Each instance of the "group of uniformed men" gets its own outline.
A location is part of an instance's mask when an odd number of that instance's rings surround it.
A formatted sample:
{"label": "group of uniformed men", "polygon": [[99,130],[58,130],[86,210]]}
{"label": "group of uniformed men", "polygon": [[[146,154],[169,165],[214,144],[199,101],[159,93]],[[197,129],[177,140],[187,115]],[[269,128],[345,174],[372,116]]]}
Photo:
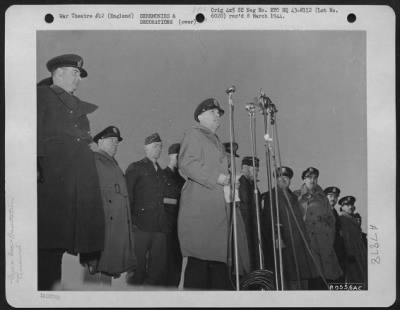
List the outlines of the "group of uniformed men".
{"label": "group of uniformed men", "polygon": [[[168,147],[169,165],[163,170],[158,163],[163,147],[160,135],[156,132],[144,139],[145,158],[129,165],[124,175],[114,157],[122,137],[117,127],[109,126],[92,138],[87,115],[98,107],[73,95],[81,79],[87,76],[82,57],[74,54],[57,56],[46,63],[52,77],[39,81],[37,90],[38,122],[38,290],[50,290],[61,278],[61,261],[64,253],[79,254],[81,264],[92,274],[102,274],[116,278],[125,273],[128,284],[178,286],[181,279],[182,251],[188,262],[184,280],[186,288],[232,289],[230,283],[221,281],[227,273],[230,278],[235,271],[225,269],[225,242],[224,237],[214,246],[208,221],[216,221],[213,227],[224,229],[222,236],[228,235],[226,228],[231,218],[222,206],[220,219],[217,215],[214,194],[228,186],[230,164],[225,161],[232,152],[237,157],[238,144],[220,143],[215,133],[223,112],[216,99],[207,99],[198,106],[194,116],[198,124],[192,128],[193,132],[186,135],[182,142]],[[339,200],[341,217],[335,207],[340,191],[337,187],[329,187],[322,191],[317,182],[319,171],[311,167],[303,172],[304,185],[294,193],[288,189],[294,172],[288,167],[279,167],[277,171],[282,241],[286,288],[291,289],[321,289],[326,282],[366,281],[364,259],[365,251],[358,248],[361,235],[360,225],[354,225],[354,196],[345,196]],[[256,200],[260,202],[260,224],[262,228],[263,257],[266,268],[274,269],[272,252],[277,248],[272,236],[278,231],[271,223],[271,208],[275,204],[269,193],[261,194],[254,184],[259,170],[259,158],[248,156],[242,159],[239,182],[238,219],[241,278],[260,267],[258,248],[257,221],[255,214]],[[184,209],[177,219],[182,192]],[[210,212],[211,217],[204,217],[199,210]],[[207,142],[207,149],[201,151],[200,144]],[[209,168],[203,162],[209,160],[214,164]],[[202,200],[203,205],[195,205]],[[214,239],[219,239],[219,232]]]}

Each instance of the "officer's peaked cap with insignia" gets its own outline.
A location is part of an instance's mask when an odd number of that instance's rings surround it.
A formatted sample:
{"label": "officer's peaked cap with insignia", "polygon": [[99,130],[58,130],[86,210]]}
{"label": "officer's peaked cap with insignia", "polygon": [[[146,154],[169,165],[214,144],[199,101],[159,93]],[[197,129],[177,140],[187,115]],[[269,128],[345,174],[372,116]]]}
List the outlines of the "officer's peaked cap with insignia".
{"label": "officer's peaked cap with insignia", "polygon": [[175,143],[175,144],[170,145],[168,149],[168,155],[173,154],[179,154],[180,149],[180,145],[179,143]]}
{"label": "officer's peaked cap with insignia", "polygon": [[154,133],[149,136],[145,138],[145,143],[143,144],[147,145],[155,142],[162,142],[160,135],[158,133]]}
{"label": "officer's peaked cap with insignia", "polygon": [[356,200],[357,199],[353,196],[346,196],[342,198],[338,201],[339,205],[343,206],[344,205],[349,205],[353,206]]}
{"label": "officer's peaked cap with insignia", "polygon": [[[223,143],[224,148],[226,153],[230,154],[231,152],[231,146],[230,142],[225,142],[227,143]],[[236,157],[240,157],[237,153],[238,147],[238,143],[234,142],[232,143],[233,149],[233,155]]]}
{"label": "officer's peaked cap with insignia", "polygon": [[281,166],[283,167],[278,167],[276,171],[277,175],[277,176],[281,176],[280,175],[289,177],[290,179],[292,178],[294,174],[292,169],[291,168],[286,166]]}
{"label": "officer's peaked cap with insignia", "polygon": [[[244,165],[253,166],[253,157],[251,156],[245,156],[247,157],[243,157],[242,161],[242,165]],[[255,165],[254,165],[255,167],[259,167],[259,159],[256,157],[254,157],[254,161]]]}
{"label": "officer's peaked cap with insignia", "polygon": [[84,78],[88,76],[87,70],[83,69],[83,60],[81,56],[74,54],[65,54],[53,58],[48,61],[46,65],[48,70],[53,73],[57,68],[64,67],[72,67],[76,68],[80,70],[80,75],[83,79]]}
{"label": "officer's peaked cap with insignia", "polygon": [[306,177],[313,175],[315,175],[317,178],[319,175],[319,170],[313,167],[310,167],[306,169],[306,170],[302,172],[302,177],[303,181]]}
{"label": "officer's peaked cap with insignia", "polygon": [[208,98],[200,103],[195,110],[194,114],[194,118],[198,123],[199,121],[198,116],[204,112],[208,110],[217,109],[219,110],[221,117],[224,113],[224,111],[220,106],[220,105],[216,99],[212,98]]}
{"label": "officer's peaked cap with insignia", "polygon": [[340,190],[339,188],[334,186],[332,186],[325,188],[325,190],[324,191],[326,195],[331,194],[329,193],[339,196],[341,191]]}
{"label": "officer's peaked cap with insignia", "polygon": [[123,140],[120,134],[120,132],[118,128],[114,126],[109,126],[100,132],[93,138],[94,142],[98,143],[98,140],[111,137],[117,137],[119,142]]}

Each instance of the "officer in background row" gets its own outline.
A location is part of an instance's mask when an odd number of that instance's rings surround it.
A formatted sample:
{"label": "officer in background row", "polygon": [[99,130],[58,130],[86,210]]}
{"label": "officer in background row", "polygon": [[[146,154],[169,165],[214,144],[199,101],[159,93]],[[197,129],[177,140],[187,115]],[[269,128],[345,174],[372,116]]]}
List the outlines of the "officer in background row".
{"label": "officer in background row", "polygon": [[345,248],[345,263],[346,265],[345,282],[349,284],[356,283],[363,283],[363,288],[367,289],[367,282],[368,278],[367,273],[368,268],[367,263],[367,252],[366,247],[362,239],[362,232],[359,223],[354,219],[353,212],[356,199],[354,196],[345,196],[340,199],[339,202],[341,213],[339,218],[341,225],[341,232],[343,237]]}
{"label": "officer in background row", "polygon": [[343,272],[342,276],[338,278],[338,282],[344,282],[345,266],[346,268],[345,261],[345,251],[343,237],[342,239],[339,217],[339,213],[336,208],[336,205],[341,192],[339,188],[334,186],[331,186],[324,189],[324,191],[328,199],[330,206],[335,217],[336,223],[336,230],[335,235],[334,246],[335,252],[339,262],[341,268]]}
{"label": "officer in background row", "polygon": [[[240,277],[244,277],[251,272],[250,265],[249,247],[246,228],[240,209],[239,188],[240,185],[239,180],[242,175],[238,173],[235,177],[236,188],[234,194],[231,193],[231,184],[224,186],[225,200],[229,206],[229,210],[233,210],[233,203],[232,198],[234,198],[236,208],[235,212],[236,218],[236,227],[234,227],[233,214],[234,213],[230,212],[230,220],[229,247],[230,245],[228,263],[231,279],[235,277],[236,273],[236,255],[237,253],[238,267],[238,272]],[[232,155],[234,159],[241,157],[237,152],[239,147],[238,143],[232,141],[232,149],[230,141],[223,144],[228,161],[228,166],[230,174],[232,174]],[[236,228],[236,237],[237,242],[235,244],[234,234]],[[237,251],[235,251],[235,245],[237,246]]]}
{"label": "officer in background row", "polygon": [[126,177],[132,217],[135,233],[135,252],[137,260],[137,268],[132,278],[130,275],[128,281],[131,284],[161,285],[165,285],[166,259],[167,226],[163,200],[164,196],[164,183],[165,185],[164,173],[157,161],[161,155],[162,147],[162,142],[158,133],[154,133],[146,138],[144,148],[146,157],[141,160],[133,163],[129,165],[126,171]]}
{"label": "officer in background row", "polygon": [[78,88],[82,78],[87,77],[88,73],[83,67],[83,60],[81,56],[73,54],[67,54],[53,58],[47,62],[47,68],[52,75],[38,83],[37,92],[37,149],[38,171],[38,290],[51,290],[55,283],[61,280],[61,265],[63,254],[67,252],[75,255],[80,254],[81,263],[86,264],[90,257],[95,257],[103,249],[104,239],[104,215],[97,173],[92,149],[96,148],[91,136],[89,121],[87,115],[98,109],[96,105],[81,100],[73,94]]}
{"label": "officer in background row", "polygon": [[[257,220],[256,208],[259,207],[258,214],[261,215],[261,195],[257,186],[253,181],[258,179],[259,165],[259,160],[256,156],[253,161],[253,156],[247,156],[242,158],[241,167],[241,176],[239,179],[239,187],[240,209],[246,229],[247,238],[248,240],[250,263],[250,269],[251,271],[260,269],[260,262],[259,258],[261,254],[259,251],[258,243]],[[257,198],[255,194],[255,187],[257,192]],[[256,198],[258,202],[258,207],[256,204]]]}
{"label": "officer in background row", "polygon": [[168,150],[169,162],[167,166],[164,170],[166,184],[165,188],[163,201],[166,214],[167,226],[167,274],[166,285],[177,287],[179,283],[182,263],[182,259],[177,232],[177,220],[179,208],[179,201],[182,187],[185,181],[185,179],[178,173],[178,156],[180,148],[180,143],[171,144]]}

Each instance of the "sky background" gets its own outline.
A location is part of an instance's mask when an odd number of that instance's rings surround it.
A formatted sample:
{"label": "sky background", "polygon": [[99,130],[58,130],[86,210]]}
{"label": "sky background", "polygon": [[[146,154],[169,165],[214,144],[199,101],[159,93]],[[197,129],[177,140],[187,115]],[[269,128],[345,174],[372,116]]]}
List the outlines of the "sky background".
{"label": "sky background", "polygon": [[[155,132],[159,132],[165,146],[159,163],[164,167],[168,162],[167,149],[170,144],[180,141],[185,130],[192,126],[194,109],[203,100],[210,97],[216,98],[226,112],[218,134],[222,142],[229,142],[229,125],[227,88],[235,84],[236,90],[233,96],[236,141],[239,145],[238,153],[241,157],[251,155],[250,122],[245,106],[263,90],[277,106],[277,127],[282,164],[291,167],[294,171],[291,188],[296,190],[302,185],[301,174],[307,167],[312,166],[320,170],[319,184],[324,188],[337,185],[342,191],[342,196],[352,195],[357,198],[356,207],[363,219],[362,229],[366,232],[367,216],[367,145],[366,90],[366,37],[364,31],[232,31],[228,30],[210,31],[111,31],[37,31],[37,81],[49,76],[45,64],[51,57],[67,53],[75,53],[82,56],[89,77],[83,79],[76,95],[81,99],[98,105],[99,109],[89,116],[93,135],[110,125],[114,125],[121,129],[122,140],[116,158],[124,171],[130,163],[144,157],[143,145],[145,137]],[[264,131],[263,116],[258,113],[256,117],[256,133],[257,155],[261,160],[260,182],[259,186],[262,193],[266,190]],[[238,159],[237,170],[241,166]]]}

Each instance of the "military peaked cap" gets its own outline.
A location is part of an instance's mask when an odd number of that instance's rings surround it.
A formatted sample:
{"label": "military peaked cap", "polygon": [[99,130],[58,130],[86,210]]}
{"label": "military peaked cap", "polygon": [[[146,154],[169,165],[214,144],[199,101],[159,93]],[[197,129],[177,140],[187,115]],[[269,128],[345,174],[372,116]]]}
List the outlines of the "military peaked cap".
{"label": "military peaked cap", "polygon": [[280,175],[289,177],[290,179],[292,178],[294,173],[293,174],[293,170],[289,167],[283,166],[282,167],[278,167],[276,171],[277,175],[277,176],[281,176]]}
{"label": "military peaked cap", "polygon": [[63,67],[72,67],[76,68],[80,70],[80,75],[83,79],[84,78],[88,76],[87,70],[83,69],[83,60],[81,56],[74,54],[64,54],[66,55],[61,55],[53,58],[48,61],[46,65],[48,70],[52,72],[58,68]]}
{"label": "military peaked cap", "polygon": [[340,190],[339,188],[334,186],[329,186],[331,187],[327,187],[324,191],[326,195],[331,194],[329,193],[336,194],[338,196],[339,196],[341,191]]}
{"label": "military peaked cap", "polygon": [[319,175],[319,170],[313,167],[310,167],[308,168],[304,171],[302,173],[302,178],[303,180],[307,177],[311,175],[315,175],[317,178]]}
{"label": "military peaked cap", "polygon": [[145,145],[146,145],[156,142],[162,142],[162,141],[159,134],[158,133],[154,133],[149,136],[145,138]]}
{"label": "military peaked cap", "polygon": [[[242,165],[244,165],[253,166],[253,157],[251,156],[247,156],[242,159]],[[259,159],[256,157],[254,157],[255,165],[254,165],[255,167],[259,167]]]}
{"label": "military peaked cap", "polygon": [[216,99],[212,98],[208,98],[200,103],[195,110],[194,114],[194,118],[198,123],[199,121],[198,116],[204,112],[208,110],[217,109],[219,110],[221,117],[224,113],[224,111],[220,106],[220,105]]}
{"label": "military peaked cap", "polygon": [[168,149],[168,155],[173,154],[179,154],[180,149],[180,145],[179,143],[175,143],[175,144],[170,145]]}
{"label": "military peaked cap", "polygon": [[[224,148],[226,153],[230,154],[231,152],[231,146],[230,142],[225,142],[227,143],[223,143]],[[232,143],[233,149],[233,155],[236,157],[240,157],[237,153],[238,147],[238,143],[234,142]]]}
{"label": "military peaked cap", "polygon": [[98,140],[111,137],[117,137],[119,142],[123,140],[121,136],[120,137],[120,132],[118,128],[114,126],[109,126],[100,132],[93,138],[94,142],[98,143]]}
{"label": "military peaked cap", "polygon": [[354,205],[354,204],[356,200],[357,199],[353,196],[346,196],[342,198],[338,201],[339,205],[343,206],[344,205]]}

